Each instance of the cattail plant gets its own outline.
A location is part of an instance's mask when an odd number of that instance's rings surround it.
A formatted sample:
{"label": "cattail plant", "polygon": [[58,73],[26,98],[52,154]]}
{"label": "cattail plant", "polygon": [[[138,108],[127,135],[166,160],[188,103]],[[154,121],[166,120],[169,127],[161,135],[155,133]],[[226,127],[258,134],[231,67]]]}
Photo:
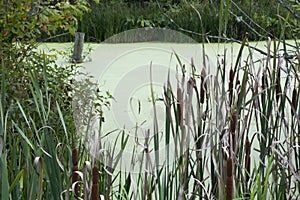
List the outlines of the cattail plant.
{"label": "cattail plant", "polygon": [[78,186],[79,176],[77,172],[78,170],[78,153],[76,148],[73,148],[72,153],[72,184],[75,184],[74,195],[77,196],[79,195],[79,184]]}
{"label": "cattail plant", "polygon": [[233,199],[234,191],[234,186],[233,169],[233,162],[231,157],[230,156],[227,160],[227,169],[226,186],[226,200],[231,200]]}

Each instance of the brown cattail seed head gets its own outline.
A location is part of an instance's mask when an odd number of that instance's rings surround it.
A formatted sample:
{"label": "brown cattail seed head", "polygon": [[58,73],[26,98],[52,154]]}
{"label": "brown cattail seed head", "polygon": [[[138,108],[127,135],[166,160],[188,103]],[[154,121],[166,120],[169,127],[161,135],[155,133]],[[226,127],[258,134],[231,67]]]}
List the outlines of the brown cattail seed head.
{"label": "brown cattail seed head", "polygon": [[231,145],[234,152],[235,148],[235,141],[236,133],[235,135],[237,123],[237,117],[235,112],[233,110],[231,113],[230,125],[231,141]]}
{"label": "brown cattail seed head", "polygon": [[246,171],[245,176],[246,182],[248,182],[250,178],[249,173],[250,175],[250,166],[251,160],[250,153],[251,149],[249,148],[251,148],[248,136],[247,136],[245,144],[245,150],[246,154],[245,161],[245,167]]}
{"label": "brown cattail seed head", "polygon": [[237,117],[235,112],[233,111],[231,114],[230,127],[230,131],[231,133],[235,133],[236,129],[237,121]]}
{"label": "brown cattail seed head", "polygon": [[236,143],[236,136],[235,132],[233,133],[231,133],[232,141],[231,140],[232,144],[231,142],[232,148],[232,150],[235,151]]}
{"label": "brown cattail seed head", "polygon": [[72,182],[73,184],[76,183],[75,188],[75,192],[74,190],[75,196],[78,196],[79,194],[79,184],[75,182],[79,181],[79,174],[75,171],[78,171],[78,166],[73,166],[72,169]]}
{"label": "brown cattail seed head", "polygon": [[246,182],[248,182],[250,178],[250,167],[251,159],[250,155],[249,155],[245,157],[245,165],[246,171],[245,178]]}
{"label": "brown cattail seed head", "polygon": [[229,97],[230,105],[232,103],[233,93],[233,87],[234,73],[232,67],[229,74]]}
{"label": "brown cattail seed head", "polygon": [[201,75],[200,88],[200,103],[203,104],[204,102],[205,97],[204,82],[204,75]]}
{"label": "brown cattail seed head", "polygon": [[232,200],[233,198],[233,189],[234,191],[233,177],[227,177],[226,180],[226,200]]}
{"label": "brown cattail seed head", "polygon": [[229,80],[231,82],[233,82],[234,78],[234,72],[232,68],[230,69]]}
{"label": "brown cattail seed head", "polygon": [[233,165],[231,157],[229,157],[227,161],[227,169],[226,186],[226,200],[232,200],[233,198],[234,189],[233,176]]}
{"label": "brown cattail seed head", "polygon": [[268,87],[268,83],[267,78],[265,73],[263,73],[262,78],[262,88],[263,90],[267,88]]}
{"label": "brown cattail seed head", "polygon": [[230,102],[232,100],[233,92],[233,82],[229,82],[229,90]]}
{"label": "brown cattail seed head", "polygon": [[[72,183],[74,183],[78,181],[79,180],[79,176],[77,172],[75,171],[78,171],[78,155],[77,150],[75,147],[72,151],[72,166],[73,164],[72,169]],[[75,196],[78,196],[79,192],[79,186],[77,183],[75,186]]]}
{"label": "brown cattail seed head", "polygon": [[183,120],[182,111],[182,95],[181,90],[179,87],[177,90],[177,107],[178,117],[178,121],[179,125],[182,125]]}
{"label": "brown cattail seed head", "polygon": [[250,147],[250,142],[248,137],[246,137],[245,148],[246,155],[250,155],[251,150]]}
{"label": "brown cattail seed head", "polygon": [[281,89],[280,78],[280,70],[279,68],[277,72],[276,85],[276,89],[275,87],[276,91],[276,99],[278,102],[281,93]]}
{"label": "brown cattail seed head", "polygon": [[297,108],[297,92],[296,88],[294,88],[292,94],[292,106],[291,110],[292,116],[294,116]]}
{"label": "brown cattail seed head", "polygon": [[92,200],[99,200],[99,184],[98,186],[99,178],[98,169],[95,165],[92,170],[92,195],[91,193],[92,197]]}
{"label": "brown cattail seed head", "polygon": [[231,177],[233,174],[233,162],[231,157],[230,156],[227,160],[227,177]]}
{"label": "brown cattail seed head", "polygon": [[94,168],[93,166],[92,173],[92,180],[93,184],[96,183],[94,184],[98,184],[99,178],[98,168],[95,166]]}
{"label": "brown cattail seed head", "polygon": [[75,147],[72,151],[72,162],[73,166],[78,165],[78,153],[76,148]]}

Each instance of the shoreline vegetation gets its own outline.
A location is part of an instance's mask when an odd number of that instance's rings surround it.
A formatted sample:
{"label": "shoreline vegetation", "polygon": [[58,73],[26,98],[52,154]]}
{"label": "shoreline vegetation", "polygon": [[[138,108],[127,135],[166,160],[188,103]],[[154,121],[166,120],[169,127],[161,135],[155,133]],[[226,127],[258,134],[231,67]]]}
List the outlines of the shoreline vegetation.
{"label": "shoreline vegetation", "polygon": [[[7,200],[24,199],[69,200],[152,199],[183,200],[210,199],[231,200],[235,199],[270,200],[300,199],[300,82],[299,78],[300,56],[298,41],[300,32],[298,11],[300,6],[296,1],[255,0],[181,1],[110,1],[60,1],[12,0],[0,2],[0,81],[0,199]],[[160,92],[156,93],[155,76],[155,63],[149,63],[149,73],[140,73],[138,79],[150,79],[147,83],[149,94],[146,109],[139,99],[127,99],[120,109],[113,108],[116,98],[102,85],[92,81],[93,77],[81,71],[81,66],[76,64],[61,65],[56,62],[59,57],[35,51],[41,41],[71,41],[77,30],[87,33],[87,41],[103,41],[124,30],[150,27],[166,27],[188,35],[198,42],[201,49],[201,59],[184,62],[175,51],[174,73],[167,76]],[[127,103],[140,122],[133,127],[111,127],[111,131],[104,131],[108,114],[112,111],[119,115],[123,114]],[[232,58],[228,51],[212,56],[206,52],[205,43],[212,42],[216,45],[227,39],[240,41],[236,57]],[[265,40],[262,58],[257,59],[253,50],[247,46],[251,40]],[[140,114],[145,109],[150,111],[150,127],[143,129],[145,123]],[[59,49],[60,57],[70,58],[70,53]],[[208,71],[213,59],[216,63],[214,72]],[[68,31],[73,37],[54,37],[58,34],[66,36]],[[288,38],[295,42],[295,46],[288,46]],[[121,88],[120,95],[127,92],[126,88]],[[87,47],[86,59],[92,50]],[[171,80],[175,76],[175,85]]]}
{"label": "shoreline vegetation", "polygon": [[[246,31],[249,35],[247,40],[251,41],[267,40],[267,37],[282,39],[289,39],[300,38],[298,31],[293,28],[299,26],[298,12],[295,6],[296,4],[291,1],[266,0],[262,1],[246,0],[239,0],[235,1],[229,0],[215,2],[210,0],[198,1],[179,1],[174,4],[172,2],[160,0],[156,1],[130,1],[113,0],[111,1],[100,1],[100,3],[91,2],[92,8],[91,12],[85,13],[80,21],[78,30],[86,34],[86,41],[93,42],[102,42],[108,38],[128,30],[140,28],[165,28],[177,31],[187,35],[198,42],[225,42],[230,39],[242,40]],[[69,41],[73,41],[73,37],[69,35],[65,37],[59,37],[50,41],[64,42]],[[282,36],[282,27],[287,19],[289,21]]]}

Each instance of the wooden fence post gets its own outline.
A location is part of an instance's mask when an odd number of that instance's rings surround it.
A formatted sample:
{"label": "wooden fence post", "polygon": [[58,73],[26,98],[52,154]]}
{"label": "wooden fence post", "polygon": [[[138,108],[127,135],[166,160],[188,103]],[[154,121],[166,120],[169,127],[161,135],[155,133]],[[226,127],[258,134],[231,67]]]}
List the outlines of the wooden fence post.
{"label": "wooden fence post", "polygon": [[76,32],[75,38],[74,49],[72,58],[72,62],[75,63],[82,63],[83,61],[82,55],[83,49],[84,39],[85,33],[80,32]]}

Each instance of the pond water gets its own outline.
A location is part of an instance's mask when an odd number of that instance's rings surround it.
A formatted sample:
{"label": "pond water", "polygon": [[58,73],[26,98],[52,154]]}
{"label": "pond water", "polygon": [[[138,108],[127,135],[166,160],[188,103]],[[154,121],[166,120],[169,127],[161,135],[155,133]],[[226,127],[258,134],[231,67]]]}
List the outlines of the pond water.
{"label": "pond water", "polygon": [[[180,63],[185,65],[187,75],[192,74],[191,61],[194,63],[196,74],[200,74],[201,70],[205,69],[207,74],[215,75],[218,63],[226,62],[226,70],[228,75],[229,70],[235,63],[240,48],[240,44],[205,44],[203,49],[202,44],[193,43],[188,44],[184,43],[129,43],[111,44],[105,43],[88,45],[94,49],[90,55],[90,60],[81,64],[84,66],[83,71],[93,76],[93,81],[97,83],[102,91],[108,91],[113,95],[114,99],[109,110],[105,110],[105,122],[102,128],[103,135],[107,133],[112,132],[104,143],[112,145],[120,133],[120,130],[125,130],[132,140],[128,142],[134,145],[138,136],[142,142],[148,129],[153,129],[154,112],[151,97],[151,83],[153,86],[153,92],[156,99],[156,114],[159,132],[164,132],[165,114],[165,106],[162,100],[163,96],[163,88],[166,84],[169,77],[174,92],[176,93],[176,87],[182,81]],[[246,47],[243,52],[241,62],[249,59],[249,52],[251,52],[255,70],[258,72],[263,62],[265,55]],[[53,48],[58,50],[71,49],[73,44],[51,44],[43,44],[40,48],[48,51]],[[266,42],[258,42],[249,44],[267,53]],[[124,153],[124,160],[128,159],[132,154],[132,146],[129,145],[129,149],[125,150],[128,154]],[[57,62],[61,64],[67,64],[63,57],[59,56]],[[258,157],[256,154],[252,162],[258,163]],[[130,166],[125,164],[124,167],[128,170]],[[166,157],[162,156],[162,164]],[[253,147],[258,147],[257,141]],[[175,149],[170,146],[171,151]],[[116,129],[119,131],[111,132]]]}
{"label": "pond water", "polygon": [[[151,108],[152,104],[149,100],[151,99],[150,84],[150,71],[152,71],[152,82],[154,86],[155,95],[159,98],[162,94],[162,87],[167,84],[168,75],[175,89],[178,81],[177,71],[181,72],[179,61],[186,66],[187,75],[191,74],[191,59],[196,69],[196,74],[200,74],[201,70],[205,68],[207,74],[216,75],[217,63],[221,63],[226,55],[226,67],[228,71],[235,64],[237,55],[240,48],[240,44],[204,44],[204,52],[201,44],[163,43],[136,43],[114,44],[102,44],[87,44],[84,48],[93,48],[92,52],[88,57],[88,61],[83,63],[84,68],[83,71],[94,77],[93,81],[97,82],[102,91],[109,91],[115,99],[112,105],[112,110],[116,116],[114,120],[107,119],[108,127],[134,127],[138,119],[138,124],[146,120],[153,120]],[[49,53],[52,48],[58,51],[62,51],[66,50],[70,52],[72,48],[72,43],[47,43],[39,47]],[[251,43],[250,45],[266,52],[266,42],[259,42],[257,43]],[[250,50],[253,54],[254,62],[263,59],[265,56],[256,51]],[[137,102],[140,106],[140,110],[138,118],[133,112],[131,104],[136,104]],[[57,61],[59,64],[67,64],[67,59],[59,55]],[[246,60],[249,56],[249,49],[243,51],[242,61]],[[205,53],[205,62],[202,54]],[[115,124],[109,124],[112,120]],[[143,125],[148,126],[148,122]],[[260,63],[257,63],[257,69]],[[157,110],[165,110],[161,108]]]}

